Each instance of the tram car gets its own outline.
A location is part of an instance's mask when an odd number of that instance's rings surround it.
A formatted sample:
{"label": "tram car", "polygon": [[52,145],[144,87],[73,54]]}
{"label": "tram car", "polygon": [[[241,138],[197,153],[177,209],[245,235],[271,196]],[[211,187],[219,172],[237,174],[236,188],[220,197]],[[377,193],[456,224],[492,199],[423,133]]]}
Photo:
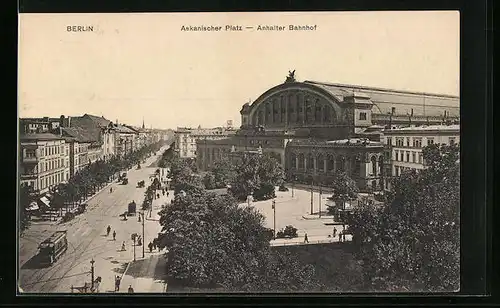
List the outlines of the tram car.
{"label": "tram car", "polygon": [[65,230],[63,231],[56,231],[48,238],[41,243],[38,248],[38,254],[37,254],[41,264],[46,264],[51,265],[59,259],[66,251],[68,247],[67,235],[67,231]]}

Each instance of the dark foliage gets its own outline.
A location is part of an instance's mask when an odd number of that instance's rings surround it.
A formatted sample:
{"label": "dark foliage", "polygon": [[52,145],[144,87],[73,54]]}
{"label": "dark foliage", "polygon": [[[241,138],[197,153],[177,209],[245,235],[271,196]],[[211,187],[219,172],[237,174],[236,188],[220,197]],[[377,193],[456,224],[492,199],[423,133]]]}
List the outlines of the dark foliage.
{"label": "dark foliage", "polygon": [[427,168],[417,173],[413,171],[403,173],[393,184],[393,192],[385,206],[376,206],[374,202],[362,202],[349,219],[350,230],[354,237],[355,252],[356,258],[362,262],[365,276],[365,286],[375,290],[400,291],[454,291],[458,289],[460,268],[459,223],[460,190],[459,149],[457,145],[447,146],[432,145],[424,148],[423,153]]}

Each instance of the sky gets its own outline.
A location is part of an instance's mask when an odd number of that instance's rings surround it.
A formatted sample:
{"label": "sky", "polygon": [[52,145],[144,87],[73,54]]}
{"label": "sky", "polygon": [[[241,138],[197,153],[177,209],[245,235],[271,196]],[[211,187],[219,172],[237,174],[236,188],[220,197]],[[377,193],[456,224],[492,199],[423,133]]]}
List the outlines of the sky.
{"label": "sky", "polygon": [[[296,79],[360,85],[443,94],[459,95],[459,12],[316,12],[205,13],[119,14],[19,14],[19,73],[18,102],[19,117],[42,117],[77,116],[87,113],[105,117],[110,120],[131,125],[142,125],[143,118],[147,127],[162,128],[175,128],[179,126],[212,127],[225,125],[231,119],[235,127],[240,125],[240,109],[244,103],[255,100],[268,89],[284,82],[289,70],[296,70]],[[223,26],[220,32],[197,32],[181,31],[181,26],[202,26]],[[285,25],[286,31],[256,31],[257,25]],[[94,32],[67,32],[67,26],[93,26]],[[317,25],[316,30],[288,31],[289,25]],[[225,25],[241,25],[244,31],[224,31]]]}

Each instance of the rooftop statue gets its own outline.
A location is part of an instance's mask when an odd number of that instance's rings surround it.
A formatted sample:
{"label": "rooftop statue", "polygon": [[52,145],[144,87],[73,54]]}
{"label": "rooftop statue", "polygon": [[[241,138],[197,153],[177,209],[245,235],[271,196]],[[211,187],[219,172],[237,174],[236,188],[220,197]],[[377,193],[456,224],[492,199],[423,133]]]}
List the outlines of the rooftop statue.
{"label": "rooftop statue", "polygon": [[286,81],[284,82],[294,82],[296,81],[295,76],[295,70],[291,71],[289,71],[289,75],[286,77]]}

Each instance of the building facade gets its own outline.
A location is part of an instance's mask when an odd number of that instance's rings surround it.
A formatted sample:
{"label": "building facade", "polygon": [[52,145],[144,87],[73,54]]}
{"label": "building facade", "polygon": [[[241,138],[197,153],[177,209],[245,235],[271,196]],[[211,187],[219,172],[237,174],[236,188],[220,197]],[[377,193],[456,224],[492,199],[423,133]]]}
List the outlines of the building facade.
{"label": "building facade", "polygon": [[[99,117],[94,115],[85,114],[80,117],[68,117],[62,116],[60,117],[61,127],[79,129],[85,132],[86,137],[83,138],[93,143],[89,150],[93,153],[90,154],[92,162],[98,159],[108,160],[111,157],[116,154],[116,125],[111,121],[103,117]],[[100,150],[96,148],[100,146]]]}
{"label": "building facade", "polygon": [[68,180],[68,168],[67,164],[68,160],[67,146],[64,139],[60,136],[48,133],[37,133],[33,134],[25,134],[20,136],[20,179],[21,185],[26,184],[32,186],[35,191],[39,194],[47,193],[51,188],[60,183]]}
{"label": "building facade", "polygon": [[460,143],[460,129],[459,125],[433,125],[429,126],[406,127],[384,131],[384,138],[387,149],[390,154],[391,168],[391,176],[399,176],[403,171],[411,169],[416,170],[425,169],[422,151],[424,147],[433,144],[445,144],[447,145]]}
{"label": "building facade", "polygon": [[134,150],[134,140],[137,134],[135,131],[125,126],[120,124],[115,125],[116,129],[115,142],[116,155],[121,156],[126,155],[130,153]]}
{"label": "building facade", "polygon": [[[384,182],[380,179],[388,173],[384,157],[383,130],[387,128],[428,124],[444,124],[459,123],[459,98],[454,96],[423,93],[310,81],[297,82],[291,74],[285,82],[269,89],[251,103],[244,104],[241,110],[241,127],[233,136],[219,140],[197,140],[197,163],[202,170],[208,168],[225,153],[239,151],[255,151],[260,148],[264,152],[272,152],[280,162],[289,176],[297,177],[307,183],[312,176],[319,182],[326,181],[338,171],[343,170],[348,172],[358,183],[361,189],[382,189]],[[189,147],[182,144],[183,140],[190,141],[184,132],[176,135],[176,145],[181,153],[185,149],[189,153]]]}
{"label": "building facade", "polygon": [[195,129],[191,128],[182,127],[178,127],[175,133],[175,150],[179,153],[179,157],[184,158],[195,158],[197,154],[197,141],[208,141],[219,140],[224,139],[235,134],[235,130],[222,127],[212,128],[203,128],[199,127]]}

